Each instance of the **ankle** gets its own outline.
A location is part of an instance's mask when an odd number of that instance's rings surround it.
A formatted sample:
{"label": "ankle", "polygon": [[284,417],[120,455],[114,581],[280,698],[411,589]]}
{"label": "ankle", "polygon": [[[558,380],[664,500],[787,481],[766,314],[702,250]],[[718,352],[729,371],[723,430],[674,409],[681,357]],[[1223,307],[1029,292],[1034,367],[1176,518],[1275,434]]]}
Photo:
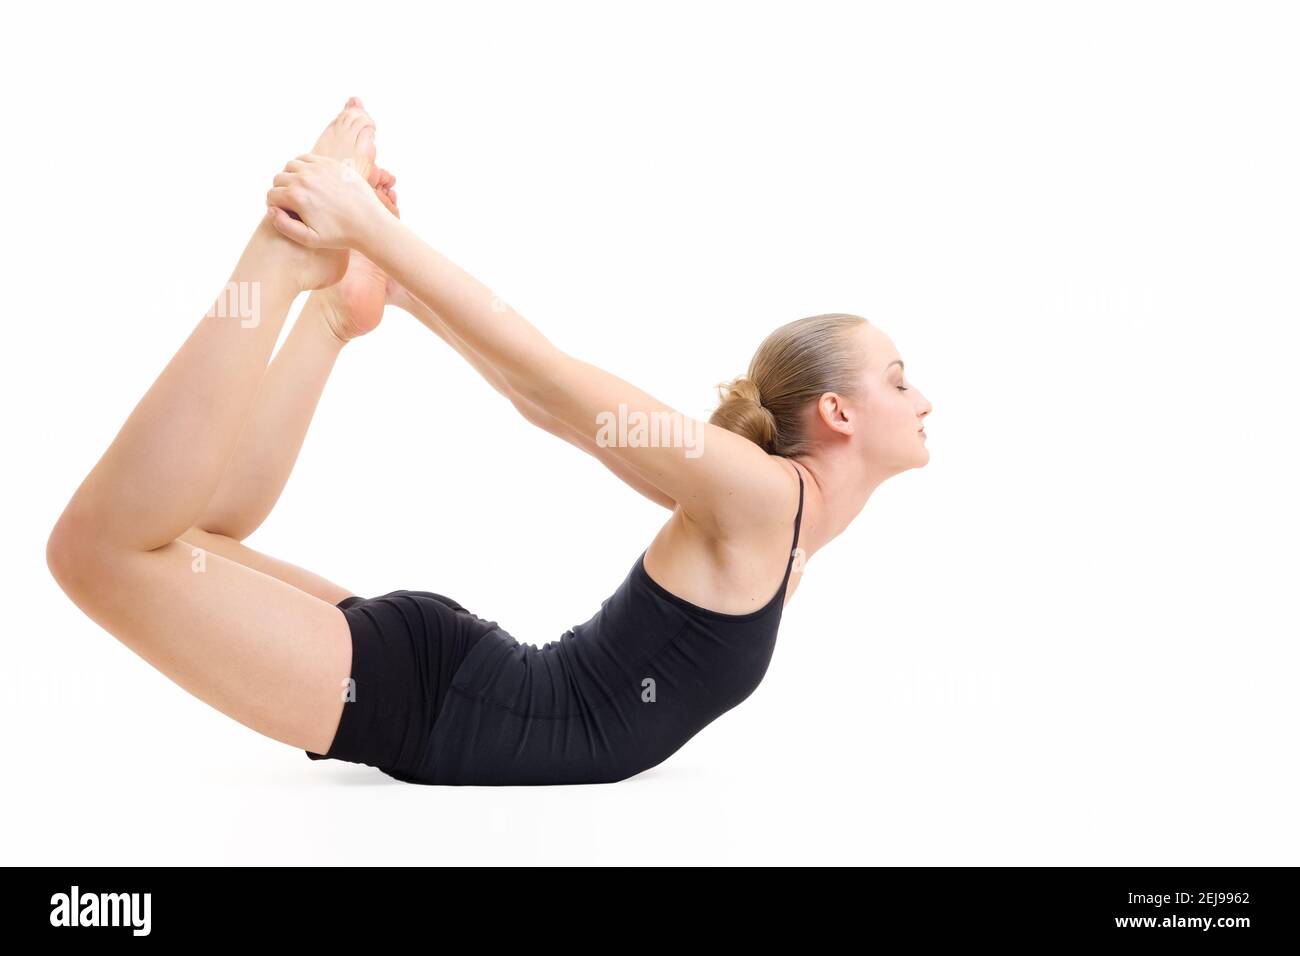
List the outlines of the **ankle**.
{"label": "ankle", "polygon": [[315,307],[315,314],[319,325],[334,343],[341,347],[351,341],[355,336],[349,331],[351,327],[340,299],[334,287],[313,291],[310,298]]}
{"label": "ankle", "polygon": [[331,286],[342,279],[348,262],[346,250],[322,249],[309,249],[280,234],[268,217],[263,217],[250,241],[249,248],[274,271],[292,285],[295,293],[318,290]]}

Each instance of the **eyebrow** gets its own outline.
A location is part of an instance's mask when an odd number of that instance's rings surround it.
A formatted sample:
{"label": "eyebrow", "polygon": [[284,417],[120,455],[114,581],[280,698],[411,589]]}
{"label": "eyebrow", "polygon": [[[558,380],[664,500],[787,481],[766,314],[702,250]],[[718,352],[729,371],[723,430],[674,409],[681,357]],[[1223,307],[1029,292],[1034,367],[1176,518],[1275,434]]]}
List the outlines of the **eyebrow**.
{"label": "eyebrow", "polygon": [[887,365],[884,371],[888,371],[891,366],[896,364],[900,367],[900,371],[904,371],[904,364],[902,360],[895,360]]}

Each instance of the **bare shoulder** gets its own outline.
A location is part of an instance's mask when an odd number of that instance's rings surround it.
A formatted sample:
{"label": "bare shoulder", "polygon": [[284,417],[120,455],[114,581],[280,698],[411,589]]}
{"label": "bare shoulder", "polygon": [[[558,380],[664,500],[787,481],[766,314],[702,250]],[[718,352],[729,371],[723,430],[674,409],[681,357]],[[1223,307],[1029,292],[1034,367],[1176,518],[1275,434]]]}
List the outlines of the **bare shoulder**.
{"label": "bare shoulder", "polygon": [[[699,606],[724,613],[746,613],[763,606],[777,589],[789,563],[792,577],[787,593],[791,594],[803,563],[791,551],[795,522],[798,515],[800,469],[788,459],[765,455],[735,494],[746,498],[728,523],[699,522],[680,507],[655,537],[644,556],[645,571],[660,585]],[[808,501],[808,478],[803,475],[805,515]]]}
{"label": "bare shoulder", "polygon": [[[765,538],[774,526],[787,522],[797,506],[799,473],[789,459],[764,452],[747,439],[724,432],[728,440],[738,441],[757,453],[747,455],[728,470],[726,479],[708,509],[692,514],[704,533],[721,541],[749,543],[757,537]],[[684,504],[686,512],[694,510]]]}

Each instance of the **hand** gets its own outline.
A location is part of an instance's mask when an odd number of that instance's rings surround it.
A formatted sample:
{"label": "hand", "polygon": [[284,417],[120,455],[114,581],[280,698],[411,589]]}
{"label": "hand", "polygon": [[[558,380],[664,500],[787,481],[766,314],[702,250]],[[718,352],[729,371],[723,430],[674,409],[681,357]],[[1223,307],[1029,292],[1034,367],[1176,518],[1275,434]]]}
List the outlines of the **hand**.
{"label": "hand", "polygon": [[266,196],[272,223],[280,233],[308,248],[350,248],[359,250],[376,223],[392,216],[371,185],[350,163],[308,153],[292,161],[274,178],[274,186]]}

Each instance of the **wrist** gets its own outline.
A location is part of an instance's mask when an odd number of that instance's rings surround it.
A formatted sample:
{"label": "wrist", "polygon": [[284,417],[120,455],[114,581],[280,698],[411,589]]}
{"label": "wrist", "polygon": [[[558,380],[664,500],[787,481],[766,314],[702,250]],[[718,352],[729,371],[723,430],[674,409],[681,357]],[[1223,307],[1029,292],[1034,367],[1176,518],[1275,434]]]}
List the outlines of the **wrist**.
{"label": "wrist", "polygon": [[368,216],[357,236],[352,248],[383,269],[383,250],[391,247],[393,228],[401,223],[380,205],[378,211]]}
{"label": "wrist", "polygon": [[414,313],[415,306],[414,301],[406,290],[389,279],[389,284],[386,293],[386,304],[409,313]]}

